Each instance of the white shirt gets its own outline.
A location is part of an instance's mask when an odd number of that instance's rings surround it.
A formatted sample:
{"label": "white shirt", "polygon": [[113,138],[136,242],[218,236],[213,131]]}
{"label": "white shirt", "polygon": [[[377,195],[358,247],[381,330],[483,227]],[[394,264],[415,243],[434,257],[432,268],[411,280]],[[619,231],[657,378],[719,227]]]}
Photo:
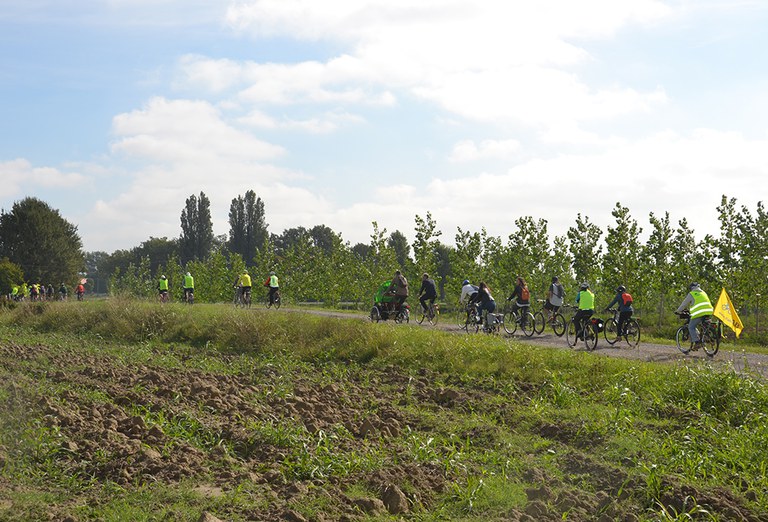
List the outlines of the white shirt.
{"label": "white shirt", "polygon": [[478,291],[478,287],[470,284],[463,285],[460,300],[461,304],[462,303],[466,302],[470,296]]}

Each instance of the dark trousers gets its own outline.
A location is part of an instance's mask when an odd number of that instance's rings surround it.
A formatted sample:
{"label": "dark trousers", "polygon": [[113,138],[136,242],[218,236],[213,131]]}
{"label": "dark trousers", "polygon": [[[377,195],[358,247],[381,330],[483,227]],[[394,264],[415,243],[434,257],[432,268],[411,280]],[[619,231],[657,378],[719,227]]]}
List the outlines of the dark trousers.
{"label": "dark trousers", "polygon": [[584,321],[589,319],[593,314],[595,310],[583,310],[579,309],[574,316],[574,321],[576,329],[576,334],[579,338],[582,334],[583,325]]}
{"label": "dark trousers", "polygon": [[625,335],[626,331],[625,332],[626,325],[630,318],[632,317],[633,313],[632,311],[627,311],[625,312],[620,312],[619,315],[617,329],[617,335],[622,336],[620,335]]}

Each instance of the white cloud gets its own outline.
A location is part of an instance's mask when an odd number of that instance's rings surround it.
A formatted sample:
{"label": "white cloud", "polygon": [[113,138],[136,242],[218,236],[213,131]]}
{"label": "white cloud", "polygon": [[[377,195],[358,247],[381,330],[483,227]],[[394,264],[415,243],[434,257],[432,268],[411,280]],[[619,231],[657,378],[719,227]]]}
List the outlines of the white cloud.
{"label": "white cloud", "polygon": [[503,159],[513,157],[521,148],[519,141],[512,139],[507,140],[484,140],[478,144],[471,140],[464,140],[455,144],[448,161],[455,162],[462,162],[473,161],[483,159]]}
{"label": "white cloud", "polygon": [[34,167],[27,159],[17,159],[12,161],[0,162],[0,178],[2,182],[0,186],[0,198],[10,198],[20,195],[24,192],[35,192],[41,189],[64,188],[73,188],[81,186],[89,181],[83,174],[75,172],[63,172],[58,169],[50,167]]}

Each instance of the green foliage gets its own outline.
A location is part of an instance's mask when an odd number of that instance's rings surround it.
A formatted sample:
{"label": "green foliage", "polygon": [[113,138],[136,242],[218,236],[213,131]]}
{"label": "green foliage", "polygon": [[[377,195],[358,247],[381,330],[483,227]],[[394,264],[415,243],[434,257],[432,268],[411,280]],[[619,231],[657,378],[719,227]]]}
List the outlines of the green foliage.
{"label": "green foliage", "polygon": [[77,227],[62,218],[59,212],[37,198],[29,197],[14,204],[10,212],[0,212],[0,258],[6,258],[22,268],[25,280],[30,283],[50,283],[57,284],[62,281],[73,282],[84,266],[84,255],[82,249],[82,242],[77,232]]}
{"label": "green foliage", "polygon": [[14,286],[20,285],[24,280],[24,275],[21,267],[16,264],[11,262],[8,258],[2,258],[0,261],[0,295],[6,295],[10,294]]}
{"label": "green foliage", "polygon": [[193,194],[186,201],[181,214],[181,234],[179,243],[181,262],[185,263],[193,260],[202,261],[206,259],[214,247],[214,239],[209,198],[201,190],[199,198]]}

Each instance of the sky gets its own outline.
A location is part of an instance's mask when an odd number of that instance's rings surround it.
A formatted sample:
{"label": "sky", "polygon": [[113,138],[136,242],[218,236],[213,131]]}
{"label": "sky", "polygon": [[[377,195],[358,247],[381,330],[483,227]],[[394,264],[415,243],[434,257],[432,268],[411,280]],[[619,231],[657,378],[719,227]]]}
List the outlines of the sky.
{"label": "sky", "polygon": [[720,233],[716,209],[724,194],[754,212],[768,189],[768,0],[289,0],[0,0],[0,208],[7,212],[26,196],[42,199],[78,228],[86,252],[130,249],[151,238],[180,236],[180,215],[188,197],[203,192],[210,199],[214,234],[227,234],[230,202],[250,189],[263,199],[270,232],[278,234],[288,227],[327,225],[352,244],[370,241],[373,225],[414,238],[415,215],[431,214],[448,245],[459,229],[507,238],[521,216],[546,220],[550,236],[564,235],[580,214],[605,229],[616,222],[611,213],[620,202],[647,234],[650,212],[661,217],[668,211],[673,226],[685,218],[697,237]]}

